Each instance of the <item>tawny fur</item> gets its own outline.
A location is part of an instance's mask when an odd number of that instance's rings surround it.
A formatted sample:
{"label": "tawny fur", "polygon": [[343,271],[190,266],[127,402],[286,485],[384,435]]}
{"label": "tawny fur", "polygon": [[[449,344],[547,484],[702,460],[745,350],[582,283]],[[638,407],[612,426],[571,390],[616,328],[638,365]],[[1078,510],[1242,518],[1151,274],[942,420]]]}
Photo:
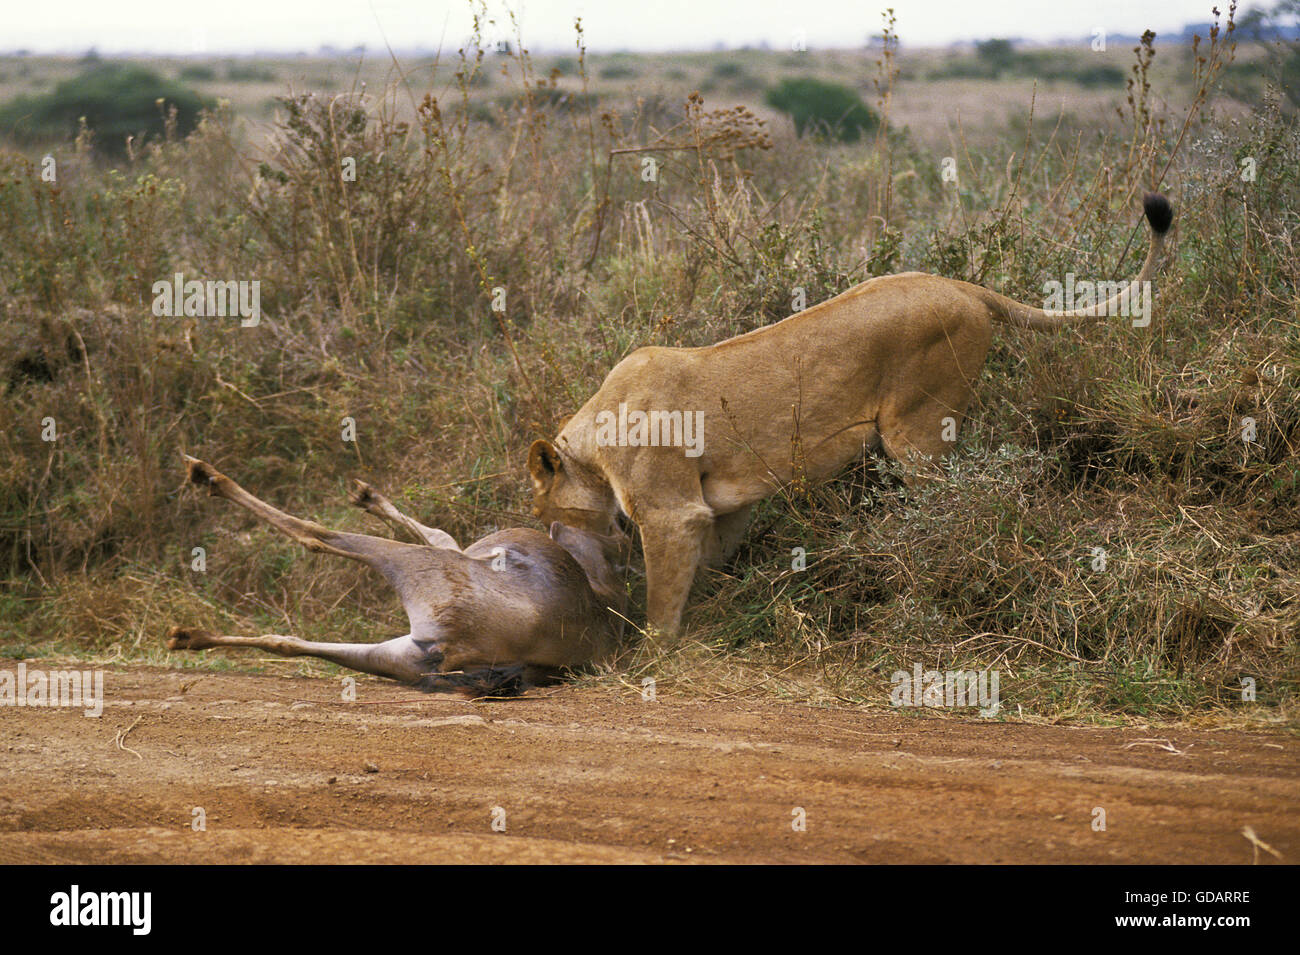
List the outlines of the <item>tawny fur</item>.
{"label": "tawny fur", "polygon": [[187,456],[188,480],[240,506],[311,550],[360,560],[384,576],[400,596],[412,629],[407,635],[377,644],[322,643],[276,634],[249,637],[223,636],[197,628],[173,627],[166,637],[169,649],[196,650],[217,647],[254,648],[286,656],[315,656],[427,690],[460,690],[478,694],[518,690],[535,683],[548,682],[564,670],[606,660],[616,651],[627,597],[619,574],[627,542],[621,535],[601,535],[551,522],[549,534],[520,527],[496,532],[461,550],[449,534],[409,519],[369,485],[357,481],[350,497],[352,503],[415,535],[421,545],[337,531],[292,516],[265,503],[204,462]]}
{"label": "tawny fur", "polygon": [[[994,322],[1042,330],[1103,319],[1154,274],[1173,211],[1165,197],[1148,193],[1143,206],[1152,231],[1147,258],[1134,283],[1097,308],[1052,314],[969,283],[915,272],[875,278],[785,320],[705,348],[644,347],[633,352],[611,371],[596,394],[566,423],[554,442],[536,441],[530,449],[529,465],[534,487],[534,511],[540,518],[603,533],[613,530],[618,510],[637,522],[645,556],[648,624],[663,632],[676,632],[698,566],[727,556],[743,536],[751,506],[796,477],[812,482],[825,480],[868,451],[880,451],[909,468],[912,481],[937,463],[965,416],[990,346]],[[703,454],[690,458],[681,447],[633,447],[598,443],[598,416],[624,405],[630,411],[704,413]]]}

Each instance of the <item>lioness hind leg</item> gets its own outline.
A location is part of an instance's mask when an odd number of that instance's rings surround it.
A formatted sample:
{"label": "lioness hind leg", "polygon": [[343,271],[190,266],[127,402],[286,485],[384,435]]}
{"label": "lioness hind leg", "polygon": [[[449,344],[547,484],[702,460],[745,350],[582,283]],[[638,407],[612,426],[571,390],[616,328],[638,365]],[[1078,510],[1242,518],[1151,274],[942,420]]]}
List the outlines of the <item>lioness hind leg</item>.
{"label": "lioness hind leg", "polygon": [[880,432],[882,447],[887,456],[902,466],[904,483],[909,487],[917,487],[939,476],[942,457],[954,449],[959,431],[965,415],[965,402],[960,408],[932,403],[928,403],[909,414],[892,419],[882,419]]}
{"label": "lioness hind leg", "polygon": [[729,560],[738,548],[748,527],[753,507],[748,505],[739,510],[717,517],[714,521],[710,533],[706,538],[700,562],[705,566],[717,567]]}

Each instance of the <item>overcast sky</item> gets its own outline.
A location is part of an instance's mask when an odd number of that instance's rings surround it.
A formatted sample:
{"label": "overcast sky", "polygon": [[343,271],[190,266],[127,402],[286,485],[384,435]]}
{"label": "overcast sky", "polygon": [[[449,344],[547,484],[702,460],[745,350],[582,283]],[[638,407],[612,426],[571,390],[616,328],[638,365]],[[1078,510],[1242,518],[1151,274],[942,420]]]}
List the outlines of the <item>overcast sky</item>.
{"label": "overcast sky", "polygon": [[[879,32],[880,10],[893,3],[903,45],[928,46],[978,38],[1010,36],[1042,41],[1087,38],[1099,27],[1109,34],[1136,35],[1148,28],[1164,33],[1179,32],[1185,23],[1209,21],[1213,0],[878,0],[879,6],[857,0],[516,0],[526,44],[535,54],[573,48],[573,17],[582,16],[590,50],[700,50],[766,44],[785,49],[800,35],[810,47],[859,47],[869,35]],[[324,45],[347,49],[362,45],[375,52],[383,50],[385,36],[394,49],[456,49],[470,33],[470,4],[463,0],[109,0],[1,0],[0,51],[82,52],[94,46],[102,53],[144,52],[170,54],[241,52],[314,52]],[[508,19],[497,16],[504,35],[509,35]],[[504,3],[491,2],[490,11],[504,11]]]}

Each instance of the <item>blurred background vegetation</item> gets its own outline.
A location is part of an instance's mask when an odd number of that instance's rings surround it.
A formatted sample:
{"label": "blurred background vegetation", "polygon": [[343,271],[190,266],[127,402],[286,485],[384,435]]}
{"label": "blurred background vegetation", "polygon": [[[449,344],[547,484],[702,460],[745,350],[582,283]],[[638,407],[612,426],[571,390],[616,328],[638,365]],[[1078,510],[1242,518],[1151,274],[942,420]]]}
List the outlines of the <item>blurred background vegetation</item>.
{"label": "blurred background vegetation", "polygon": [[[1005,712],[1049,719],[1187,719],[1294,723],[1300,614],[1300,397],[1300,133],[1295,110],[1297,47],[1221,30],[1194,45],[1142,43],[1041,51],[990,40],[966,52],[901,51],[889,28],[869,51],[608,54],[532,57],[475,46],[446,61],[208,58],[126,62],[0,57],[0,531],[0,655],[163,661],[162,634],[174,623],[352,641],[402,632],[401,606],[381,582],[348,563],[312,555],[182,486],[181,450],[201,456],[280,508],[336,526],[379,532],[345,505],[345,481],[364,476],[412,513],[468,542],[497,527],[531,524],[524,451],[585,400],[619,359],[639,345],[704,345],[785,317],[799,288],[811,304],[872,276],[912,268],[982,283],[1032,303],[1063,273],[1113,280],[1136,272],[1145,248],[1139,194],[1158,186],[1175,202],[1176,226],[1150,329],[1119,322],[1046,335],[1000,328],[947,478],[907,495],[882,463],[867,462],[826,487],[784,492],[762,505],[738,559],[696,586],[687,644],[667,649],[634,639],[618,671],[586,678],[635,684],[652,674],[664,693],[762,693],[815,702],[885,705],[894,668],[999,667]],[[174,275],[261,281],[263,320],[153,317],[151,284]],[[1241,677],[1257,680],[1258,704],[1241,702]],[[358,441],[341,441],[342,418],[356,419]],[[206,571],[192,570],[193,547],[206,548]]]}

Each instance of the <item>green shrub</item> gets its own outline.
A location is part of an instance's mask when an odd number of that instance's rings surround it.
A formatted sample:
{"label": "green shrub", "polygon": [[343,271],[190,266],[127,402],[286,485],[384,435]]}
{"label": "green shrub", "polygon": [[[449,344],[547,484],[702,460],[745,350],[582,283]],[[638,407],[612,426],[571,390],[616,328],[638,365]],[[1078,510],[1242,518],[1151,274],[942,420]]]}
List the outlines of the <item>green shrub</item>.
{"label": "green shrub", "polygon": [[765,101],[771,106],[791,116],[798,135],[803,136],[805,132],[823,133],[845,142],[857,142],[864,133],[869,133],[877,127],[879,121],[876,115],[850,87],[809,78],[784,79],[780,85],[768,91]]}
{"label": "green shrub", "polygon": [[976,42],[976,51],[978,59],[987,66],[992,77],[997,78],[1002,72],[1014,68],[1019,59],[1010,40],[1002,39],[990,39]]}
{"label": "green shrub", "polygon": [[277,81],[277,74],[272,70],[266,67],[247,63],[231,63],[227,65],[226,72],[227,79],[232,82],[268,83]]}
{"label": "green shrub", "polygon": [[192,64],[180,68],[178,75],[179,79],[190,82],[210,82],[217,80],[217,73],[213,67],[203,64]]}
{"label": "green shrub", "polygon": [[98,148],[107,155],[119,157],[125,154],[127,138],[134,136],[140,141],[164,135],[169,112],[175,109],[175,131],[184,136],[197,124],[200,111],[211,104],[189,87],[163,78],[148,68],[128,64],[108,63],[93,67],[73,78],[59,83],[51,93],[37,97],[22,97],[0,109],[0,131],[20,141],[45,142],[75,137],[81,118],[95,132]]}
{"label": "green shrub", "polygon": [[1080,65],[1081,57],[1063,56],[1060,50],[1015,51],[1008,40],[989,40],[977,44],[977,51],[975,57],[956,57],[946,60],[940,68],[927,72],[927,79],[976,79],[994,81],[1010,76],[1035,79],[1044,82],[1070,82],[1086,88],[1121,87],[1127,74],[1115,65],[1099,64]]}
{"label": "green shrub", "polygon": [[599,78],[607,80],[633,78],[638,75],[637,71],[631,67],[623,64],[613,64],[602,68],[599,72]]}
{"label": "green shrub", "polygon": [[[958,190],[941,179],[942,130],[879,138],[870,148],[841,149],[809,138],[777,150],[736,146],[758,138],[742,113],[690,101],[683,126],[681,102],[650,93],[588,128],[585,105],[527,75],[525,92],[425,101],[415,118],[387,113],[381,96],[301,96],[281,103],[272,157],[230,149],[242,137],[229,109],[209,114],[190,137],[149,150],[129,172],[61,161],[57,184],[26,156],[0,151],[0,657],[102,652],[135,663],[157,657],[162,628],[174,620],[265,633],[290,613],[301,636],[376,638],[405,623],[395,598],[376,576],[296,547],[178,487],[181,449],[206,457],[278,506],[333,527],[369,529],[340,494],[348,477],[368,476],[407,510],[465,540],[531,520],[526,449],[597,390],[608,370],[638,345],[707,345],[814,304],[872,275],[916,269],[977,282],[1025,301],[1041,301],[1045,279],[1132,275],[1146,246],[1131,193],[1156,155],[1178,215],[1147,330],[1119,321],[1047,334],[1000,326],[945,472],[914,489],[898,484],[896,467],[874,459],[814,488],[792,483],[761,504],[733,562],[703,576],[691,602],[690,639],[669,647],[629,636],[630,661],[602,680],[612,687],[651,676],[680,694],[773,694],[792,701],[881,705],[893,669],[1002,668],[1006,710],[1056,720],[1187,718],[1296,725],[1300,627],[1300,330],[1294,318],[1300,301],[1300,123],[1280,96],[1240,114],[1194,122],[1171,155],[1168,130],[1184,116],[1176,101],[1134,131],[1110,110],[1053,116],[1050,135],[1024,115],[967,128]],[[263,323],[151,315],[151,282],[175,274],[262,281]],[[1082,51],[1020,53],[1017,69],[1067,78],[1104,61]],[[648,145],[664,149],[653,205],[638,170]],[[644,620],[643,574],[632,573],[632,622]],[[1241,676],[1257,679],[1260,704],[1242,704]],[[208,572],[190,570],[191,547],[209,547]],[[1030,138],[1022,176],[1006,154]],[[343,416],[356,419],[359,441],[339,441]],[[713,61],[690,61],[691,77],[708,78]],[[491,305],[498,287],[508,291],[504,315]],[[56,442],[41,435],[45,417],[57,422]]]}
{"label": "green shrub", "polygon": [[1080,70],[1072,76],[1073,81],[1079,85],[1088,88],[1105,87],[1109,86],[1116,87],[1122,86],[1126,78],[1124,71],[1117,66],[1097,65]]}

